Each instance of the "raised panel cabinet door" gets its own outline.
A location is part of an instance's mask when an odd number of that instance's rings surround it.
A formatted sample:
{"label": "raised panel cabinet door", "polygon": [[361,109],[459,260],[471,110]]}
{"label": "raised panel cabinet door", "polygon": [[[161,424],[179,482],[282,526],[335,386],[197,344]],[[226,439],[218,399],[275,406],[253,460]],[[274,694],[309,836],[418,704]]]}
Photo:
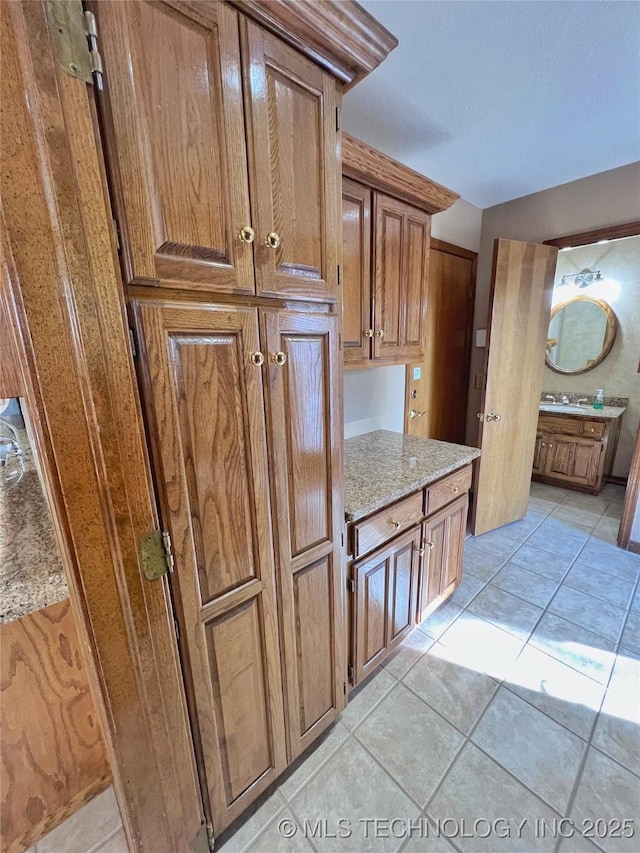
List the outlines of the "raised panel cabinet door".
{"label": "raised panel cabinet door", "polygon": [[268,392],[267,399],[277,551],[285,687],[290,761],[338,716],[345,702],[346,654],[345,625],[345,584],[342,538],[343,521],[342,390],[338,343],[338,315],[263,310],[262,317]]}
{"label": "raised panel cabinet door", "polygon": [[342,194],[343,282],[342,286],[343,312],[342,332],[343,336],[343,358],[345,365],[353,366],[366,364],[370,360],[373,325],[371,297],[371,189],[343,177]]}
{"label": "raised panel cabinet door", "polygon": [[548,437],[546,461],[544,471],[545,477],[553,478],[561,481],[592,488],[596,486],[604,454],[602,442],[586,438],[566,437],[558,435]]}
{"label": "raised panel cabinet door", "polygon": [[340,251],[340,152],[336,118],[339,101],[336,79],[259,26],[245,20],[242,29],[246,116],[253,219],[256,232],[255,252],[257,289],[260,293],[335,301]]}
{"label": "raised panel cabinet door", "polygon": [[375,193],[374,200],[375,234],[374,245],[374,322],[373,359],[405,361],[420,359],[424,352],[423,339],[426,315],[427,285],[430,232],[430,217],[413,207],[390,197]]}
{"label": "raised panel cabinet door", "polygon": [[422,524],[422,547],[424,551],[421,561],[420,574],[420,587],[418,599],[417,621],[421,622],[437,605],[442,586],[443,578],[446,574],[447,546],[447,516],[446,511],[440,511],[429,518]]}
{"label": "raised panel cabinet door", "polygon": [[185,680],[199,764],[204,775],[203,794],[217,833],[230,823],[286,766],[286,746],[267,459],[261,367],[252,364],[251,355],[259,351],[257,309],[178,303],[137,301],[132,305],[139,336],[142,382],[162,516],[173,541],[175,568],[170,581],[181,633]]}
{"label": "raised panel cabinet door", "polygon": [[539,432],[536,436],[532,469],[533,475],[542,475],[544,471],[546,451],[547,444],[549,440],[549,436]]}
{"label": "raised panel cabinet door", "polygon": [[106,83],[103,114],[110,181],[119,221],[126,281],[141,284],[156,284],[169,279],[173,287],[242,293],[255,291],[252,245],[240,238],[241,228],[251,226],[243,106],[238,14],[226,4],[214,3],[95,2]]}
{"label": "raised panel cabinet door", "polygon": [[444,597],[448,596],[459,583],[462,575],[464,546],[468,513],[468,494],[465,494],[447,507],[442,513],[446,513],[446,531],[447,545],[446,560],[443,566],[440,594]]}
{"label": "raised panel cabinet door", "polygon": [[388,615],[389,581],[393,552],[393,548],[386,548],[353,565],[352,569],[355,588],[353,600],[352,621],[353,642],[352,655],[354,670],[354,684],[357,684],[369,675],[384,659],[387,653],[389,642],[389,620]]}
{"label": "raised panel cabinet door", "polygon": [[418,549],[420,542],[420,527],[416,527],[411,533],[398,542],[395,547],[390,567],[388,616],[389,620],[388,641],[388,647],[389,651],[399,644],[412,629],[415,624],[418,580],[417,573]]}

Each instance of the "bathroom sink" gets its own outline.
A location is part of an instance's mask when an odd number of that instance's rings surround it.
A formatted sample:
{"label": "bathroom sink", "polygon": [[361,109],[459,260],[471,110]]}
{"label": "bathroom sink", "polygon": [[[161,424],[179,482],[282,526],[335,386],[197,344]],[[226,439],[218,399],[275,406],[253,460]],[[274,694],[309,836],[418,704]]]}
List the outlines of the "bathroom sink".
{"label": "bathroom sink", "polygon": [[560,412],[576,414],[586,414],[590,413],[590,407],[585,406],[558,404],[539,404],[539,410],[545,412]]}

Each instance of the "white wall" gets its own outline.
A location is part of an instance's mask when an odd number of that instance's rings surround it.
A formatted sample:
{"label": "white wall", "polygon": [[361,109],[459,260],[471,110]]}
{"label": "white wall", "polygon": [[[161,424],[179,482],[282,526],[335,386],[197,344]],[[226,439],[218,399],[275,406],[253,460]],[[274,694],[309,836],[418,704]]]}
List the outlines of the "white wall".
{"label": "white wall", "polygon": [[[487,209],[483,212],[474,319],[474,329],[486,328],[489,301],[494,239],[500,237],[525,241],[540,242],[569,234],[592,230],[640,219],[640,162],[556,187]],[[476,444],[478,432],[476,414],[479,409],[482,394],[474,389],[474,374],[483,372],[485,350],[474,346],[472,350],[470,391],[467,418],[467,443]]]}
{"label": "white wall", "polygon": [[[395,366],[345,371],[344,390],[345,438],[380,429],[404,432],[405,365]],[[465,200],[460,199],[450,209],[432,217],[432,236],[473,251],[479,251],[482,211]]]}

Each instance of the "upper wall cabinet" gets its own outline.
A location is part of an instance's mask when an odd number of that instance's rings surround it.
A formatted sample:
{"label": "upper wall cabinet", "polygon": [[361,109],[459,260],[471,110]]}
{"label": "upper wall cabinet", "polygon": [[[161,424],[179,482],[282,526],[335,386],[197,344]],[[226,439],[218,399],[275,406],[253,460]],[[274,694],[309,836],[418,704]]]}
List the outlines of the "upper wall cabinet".
{"label": "upper wall cabinet", "polygon": [[346,368],[403,363],[421,359],[423,352],[424,323],[427,307],[428,266],[431,214],[450,207],[458,196],[345,134],[343,138],[343,185],[342,198],[344,278],[343,298],[344,360]]}
{"label": "upper wall cabinet", "polygon": [[231,293],[261,293],[280,296],[332,300],[337,296],[340,162],[336,113],[342,88],[335,78],[309,59],[221,2],[179,4],[123,2],[95,4],[102,41],[109,101],[105,121],[111,181],[114,190],[119,228],[124,232],[124,268],[127,282]]}

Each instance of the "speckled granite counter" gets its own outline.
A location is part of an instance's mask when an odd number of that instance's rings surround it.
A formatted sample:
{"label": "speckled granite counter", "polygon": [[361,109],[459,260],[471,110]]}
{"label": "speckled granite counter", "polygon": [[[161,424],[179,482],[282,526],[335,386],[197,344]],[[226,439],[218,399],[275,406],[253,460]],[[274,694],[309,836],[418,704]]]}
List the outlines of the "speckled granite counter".
{"label": "speckled granite counter", "polygon": [[9,490],[0,483],[0,623],[12,621],[68,597],[68,589],[49,509],[25,430],[18,428],[18,436],[24,451],[25,473],[21,481]]}
{"label": "speckled granite counter", "polygon": [[479,449],[435,440],[418,438],[388,431],[380,430],[345,440],[345,515],[348,522],[355,521],[467,464],[480,455]]}
{"label": "speckled granite counter", "polygon": [[540,404],[539,411],[543,413],[560,414],[567,417],[592,417],[608,419],[615,419],[621,417],[626,410],[626,407],[604,406],[603,409],[597,410],[590,406],[585,406],[580,412],[576,412],[569,404],[568,410],[561,404]]}

